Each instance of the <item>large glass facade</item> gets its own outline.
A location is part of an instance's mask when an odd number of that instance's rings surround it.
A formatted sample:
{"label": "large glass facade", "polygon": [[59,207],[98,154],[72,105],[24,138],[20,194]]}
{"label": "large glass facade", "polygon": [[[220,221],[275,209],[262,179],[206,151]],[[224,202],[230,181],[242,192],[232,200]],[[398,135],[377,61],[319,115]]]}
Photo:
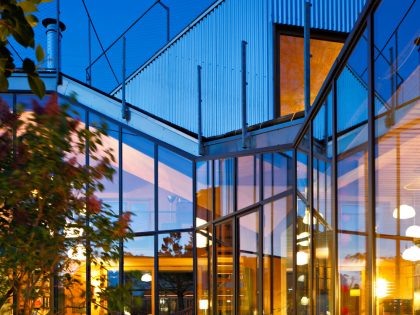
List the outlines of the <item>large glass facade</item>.
{"label": "large glass facade", "polygon": [[[309,300],[310,309],[302,313],[327,314],[416,314],[420,312],[419,253],[420,224],[417,220],[419,181],[417,152],[420,148],[417,144],[417,139],[420,135],[418,124],[420,86],[419,73],[419,39],[420,31],[417,18],[420,8],[418,1],[406,1],[398,5],[393,1],[384,0],[371,8],[351,44],[349,51],[324,90],[307,125],[308,131],[302,132],[296,148],[297,164],[297,255],[299,255],[301,238],[298,233],[308,232],[310,238],[308,242],[311,247],[308,272],[311,278],[309,286],[313,301]],[[310,220],[312,225],[312,231],[300,230],[299,221],[305,206],[311,210]],[[298,311],[301,295],[305,292],[300,283],[300,259],[296,256]],[[305,171],[308,164],[313,174]],[[304,203],[306,196],[311,207]]]}

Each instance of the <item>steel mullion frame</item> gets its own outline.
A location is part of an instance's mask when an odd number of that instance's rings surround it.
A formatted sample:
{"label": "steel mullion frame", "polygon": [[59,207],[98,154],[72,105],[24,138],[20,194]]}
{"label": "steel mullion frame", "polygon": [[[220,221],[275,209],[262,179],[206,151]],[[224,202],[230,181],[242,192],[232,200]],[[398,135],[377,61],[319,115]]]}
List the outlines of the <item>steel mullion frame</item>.
{"label": "steel mullion frame", "polygon": [[[264,218],[263,211],[264,207],[259,205],[258,209],[259,213],[259,223],[258,240],[259,246],[258,244],[258,249],[259,261],[257,274],[258,274],[257,278],[258,284],[258,306],[259,314],[263,314],[263,286],[264,282],[263,275],[264,266],[263,257],[263,249],[264,243],[263,239],[264,235],[264,221],[263,223]],[[263,200],[263,155],[258,155],[259,159],[257,162],[259,163],[259,170],[260,174],[259,175],[259,200]],[[256,156],[254,156],[255,161],[257,156]]]}
{"label": "steel mullion frame", "polygon": [[313,219],[314,215],[313,198],[313,148],[312,144],[313,132],[313,122],[311,119],[309,127],[309,145],[310,147],[309,151],[307,171],[308,181],[308,187],[307,191],[309,204],[308,202],[310,214],[309,234],[311,239],[310,244],[310,248],[309,285],[309,296],[310,300],[309,307],[309,313],[314,314],[315,307],[316,301],[316,293],[314,289],[314,269],[315,255],[314,236]]}
{"label": "steel mullion frame", "polygon": [[192,161],[192,174],[193,178],[192,179],[193,183],[192,187],[193,201],[193,208],[192,215],[193,233],[192,231],[193,239],[193,298],[193,308],[196,314],[197,314],[197,305],[196,301],[197,297],[197,255],[196,236],[196,206],[197,208],[196,191],[197,179],[196,172],[197,168],[196,167],[196,162]]}
{"label": "steel mullion frame", "polygon": [[338,221],[337,184],[338,180],[337,175],[337,109],[337,91],[336,80],[333,80],[332,90],[332,103],[331,107],[332,111],[332,152],[331,175],[332,180],[331,187],[331,198],[332,224],[333,228],[332,253],[332,268],[333,286],[332,288],[334,296],[333,301],[333,314],[339,314],[340,312],[339,304],[340,298],[340,290],[336,290],[340,287],[339,279],[338,264]]}
{"label": "steel mullion frame", "polygon": [[239,263],[240,265],[239,254],[239,232],[238,223],[239,221],[236,214],[237,206],[237,190],[238,176],[237,171],[238,167],[237,157],[233,158],[233,170],[234,168],[233,183],[234,187],[233,192],[234,196],[233,197],[233,215],[232,219],[233,225],[233,266],[234,264],[233,273],[234,282],[233,303],[233,314],[239,315],[238,311],[240,303],[239,298],[240,300],[240,290],[239,286],[240,274],[240,268]]}
{"label": "steel mullion frame", "polygon": [[154,147],[154,195],[155,201],[154,199],[155,213],[154,211],[155,216],[154,221],[155,225],[154,230],[155,231],[154,236],[154,276],[155,274],[154,281],[154,310],[155,314],[159,314],[159,299],[158,280],[159,282],[158,275],[159,268],[158,245],[158,225],[159,205],[158,201],[159,197],[158,168],[159,157],[158,152],[158,146],[155,142]]}
{"label": "steel mullion frame", "polygon": [[[215,185],[215,176],[216,168],[215,170],[216,160],[209,160],[212,165],[211,170],[211,176],[212,202],[211,223],[210,227],[212,231],[213,242],[212,251],[212,274],[211,289],[212,295],[210,296],[212,300],[211,311],[212,315],[216,315],[217,306],[217,263],[216,259],[217,253],[217,244],[216,239],[217,241],[216,228],[214,222],[216,215],[216,208]],[[220,168],[220,161],[218,165]]]}
{"label": "steel mullion frame", "polygon": [[293,161],[294,165],[293,170],[293,191],[294,189],[293,198],[293,215],[292,220],[293,218],[292,239],[293,249],[292,253],[293,257],[292,256],[293,264],[293,299],[292,303],[293,307],[293,314],[296,315],[297,313],[297,260],[296,256],[297,252],[297,244],[296,240],[297,232],[297,151],[296,147],[293,151]]}
{"label": "steel mullion frame", "polygon": [[[86,306],[85,304],[86,310],[86,315],[90,315],[91,313],[91,264],[90,253],[87,252],[86,255]],[[86,142],[86,146],[85,150],[86,154],[85,159],[85,163],[87,167],[90,165],[90,158],[89,153],[90,155],[89,144],[89,139],[87,139]],[[90,122],[90,111],[86,109],[85,114],[85,128],[89,130]],[[86,220],[86,224],[88,228],[89,226],[89,212],[87,211]],[[86,241],[87,246],[85,247],[90,247],[90,243],[88,239]],[[89,188],[87,185],[86,190],[86,192]]]}
{"label": "steel mullion frame", "polygon": [[367,213],[368,217],[367,224],[368,229],[367,250],[367,261],[368,265],[367,278],[368,292],[367,296],[368,306],[368,312],[372,314],[376,314],[375,287],[375,283],[376,279],[375,274],[376,264],[375,259],[376,255],[375,232],[375,194],[376,190],[375,183],[375,111],[374,89],[374,70],[373,66],[374,54],[374,23],[372,10],[369,14],[367,19],[368,41],[369,52],[368,53],[368,169],[368,206]]}
{"label": "steel mullion frame", "polygon": [[[118,124],[118,135],[119,139],[118,148],[118,157],[119,155],[118,167],[119,191],[119,216],[121,217],[123,213],[123,158],[123,154],[122,150],[123,146],[122,126]],[[124,246],[123,239],[120,237],[119,246],[120,253],[119,258],[119,267],[118,265],[119,273],[119,282],[120,286],[123,286],[125,281],[124,272]],[[121,314],[125,310],[120,310]]]}

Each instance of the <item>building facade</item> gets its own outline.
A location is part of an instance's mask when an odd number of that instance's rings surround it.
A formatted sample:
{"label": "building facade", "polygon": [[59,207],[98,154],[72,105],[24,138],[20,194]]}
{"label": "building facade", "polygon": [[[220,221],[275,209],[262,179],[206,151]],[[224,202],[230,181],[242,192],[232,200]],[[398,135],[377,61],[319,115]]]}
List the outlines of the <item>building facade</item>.
{"label": "building facade", "polygon": [[[416,212],[420,207],[420,76],[420,27],[418,20],[420,5],[419,0],[313,1],[311,40],[311,109],[304,114],[303,31],[303,0],[220,0],[129,78],[126,87],[131,117],[128,121],[121,116],[121,86],[108,95],[63,74],[60,85],[55,88],[55,74],[43,74],[50,93],[56,91],[63,103],[76,92],[79,103],[73,105],[86,128],[94,128],[96,122],[107,122],[109,133],[103,144],[116,152],[114,180],[105,182],[99,197],[117,212],[130,211],[134,214],[131,227],[135,234],[134,239],[124,244],[124,255],[104,272],[82,261],[75,273],[81,281],[72,288],[59,290],[54,298],[61,314],[102,314],[91,302],[79,294],[105,284],[98,279],[105,277],[108,287],[123,281],[132,284],[132,304],[125,314],[186,314],[379,314],[420,314],[420,222]],[[0,95],[11,104],[28,104],[33,97],[18,76],[12,79],[10,93]],[[247,120],[240,122],[244,110]]]}

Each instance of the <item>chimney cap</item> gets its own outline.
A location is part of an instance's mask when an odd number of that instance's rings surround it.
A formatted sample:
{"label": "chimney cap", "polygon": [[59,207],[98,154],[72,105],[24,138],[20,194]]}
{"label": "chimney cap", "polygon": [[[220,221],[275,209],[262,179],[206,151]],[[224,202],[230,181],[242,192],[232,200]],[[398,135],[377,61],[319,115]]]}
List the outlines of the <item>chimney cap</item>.
{"label": "chimney cap", "polygon": [[[43,19],[42,23],[44,27],[48,27],[48,25],[53,24],[57,24],[57,20],[54,18],[47,18]],[[60,29],[62,32],[66,30],[66,27],[64,23],[60,21],[59,23]]]}

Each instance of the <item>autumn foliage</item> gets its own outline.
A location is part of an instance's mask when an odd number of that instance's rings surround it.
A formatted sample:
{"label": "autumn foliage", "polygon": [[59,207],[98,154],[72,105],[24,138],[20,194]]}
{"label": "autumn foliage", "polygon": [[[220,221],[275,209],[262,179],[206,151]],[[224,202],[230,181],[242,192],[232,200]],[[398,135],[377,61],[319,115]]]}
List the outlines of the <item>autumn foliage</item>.
{"label": "autumn foliage", "polygon": [[[60,283],[60,286],[71,286],[73,280],[71,271],[80,259],[68,254],[73,250],[82,248],[84,256],[89,258],[91,262],[103,265],[118,258],[120,249],[120,241],[129,237],[129,214],[120,215],[114,212],[94,195],[103,189],[102,180],[112,180],[114,172],[111,164],[115,161],[112,150],[102,148],[102,137],[106,136],[106,130],[102,128],[88,128],[76,118],[78,114],[72,111],[68,105],[60,105],[56,95],[52,95],[43,107],[35,100],[30,111],[18,110],[14,113],[8,105],[0,98],[0,308],[6,304],[13,305],[14,314],[31,314],[39,298],[49,293],[53,283]],[[86,156],[90,156],[90,163],[86,166]]]}

